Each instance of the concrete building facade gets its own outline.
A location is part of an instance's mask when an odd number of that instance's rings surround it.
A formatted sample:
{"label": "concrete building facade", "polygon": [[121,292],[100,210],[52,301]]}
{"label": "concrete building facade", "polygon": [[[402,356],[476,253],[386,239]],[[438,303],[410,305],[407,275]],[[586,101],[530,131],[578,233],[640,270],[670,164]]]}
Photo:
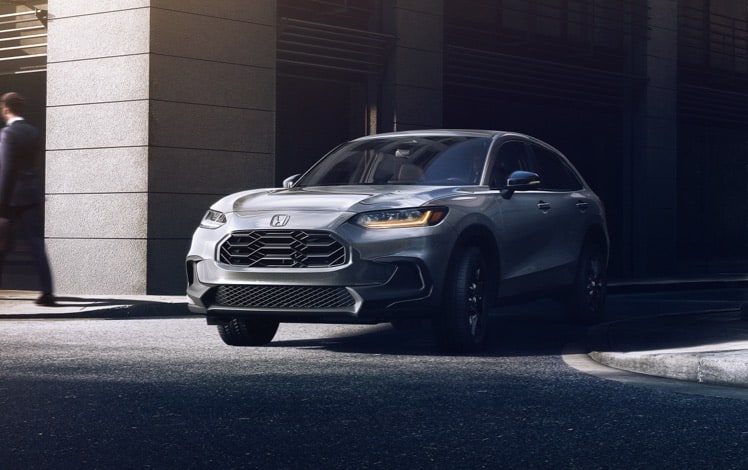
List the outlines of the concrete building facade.
{"label": "concrete building facade", "polygon": [[[558,146],[580,169],[608,207],[612,244],[611,276],[620,278],[748,272],[748,5],[738,0],[251,0],[180,1],[172,0],[54,0],[0,6],[0,14],[12,20],[0,36],[0,86],[29,95],[29,119],[46,132],[44,167],[47,245],[59,293],[174,294],[184,290],[183,260],[193,230],[210,203],[225,194],[247,188],[277,185],[285,177],[301,171],[342,140],[374,132],[436,127],[497,128],[527,132]],[[21,248],[5,266],[9,287],[34,289]]]}

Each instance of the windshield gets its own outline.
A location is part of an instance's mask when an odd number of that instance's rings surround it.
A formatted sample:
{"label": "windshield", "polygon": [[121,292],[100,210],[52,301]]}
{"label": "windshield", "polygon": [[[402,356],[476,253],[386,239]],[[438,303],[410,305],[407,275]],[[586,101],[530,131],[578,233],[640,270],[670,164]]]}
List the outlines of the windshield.
{"label": "windshield", "polygon": [[412,184],[446,186],[479,184],[491,140],[486,137],[452,136],[400,136],[370,139],[346,144],[329,154],[309,170],[295,186],[368,185],[393,185]]}

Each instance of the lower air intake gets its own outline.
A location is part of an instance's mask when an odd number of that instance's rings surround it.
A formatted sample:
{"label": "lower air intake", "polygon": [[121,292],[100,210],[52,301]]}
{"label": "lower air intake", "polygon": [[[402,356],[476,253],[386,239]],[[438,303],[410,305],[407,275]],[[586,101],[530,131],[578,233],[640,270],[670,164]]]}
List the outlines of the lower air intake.
{"label": "lower air intake", "polygon": [[340,287],[280,286],[265,286],[227,285],[218,287],[215,300],[217,306],[251,308],[276,309],[337,309],[354,307],[355,300],[347,289]]}

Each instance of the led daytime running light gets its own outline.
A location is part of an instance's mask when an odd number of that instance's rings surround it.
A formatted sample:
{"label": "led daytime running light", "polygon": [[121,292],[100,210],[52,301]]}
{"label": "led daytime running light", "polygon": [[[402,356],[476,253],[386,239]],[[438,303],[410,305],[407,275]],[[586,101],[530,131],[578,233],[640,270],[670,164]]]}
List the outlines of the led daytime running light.
{"label": "led daytime running light", "polygon": [[364,227],[376,229],[381,228],[402,228],[431,226],[440,222],[446,214],[446,209],[410,209],[406,210],[399,210],[385,211],[363,214],[358,217],[358,223]]}

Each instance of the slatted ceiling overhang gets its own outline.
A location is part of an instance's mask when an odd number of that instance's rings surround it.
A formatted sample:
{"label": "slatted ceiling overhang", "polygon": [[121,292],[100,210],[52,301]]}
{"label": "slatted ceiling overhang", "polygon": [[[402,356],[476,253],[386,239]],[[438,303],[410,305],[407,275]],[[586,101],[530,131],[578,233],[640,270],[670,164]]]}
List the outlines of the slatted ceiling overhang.
{"label": "slatted ceiling overhang", "polygon": [[0,75],[46,71],[47,55],[47,43],[46,10],[31,9],[27,11],[0,14]]}
{"label": "slatted ceiling overhang", "polygon": [[748,128],[748,93],[740,93],[691,85],[681,84],[678,89],[678,110],[680,118],[689,121],[720,123]]}
{"label": "slatted ceiling overhang", "polygon": [[692,8],[680,6],[678,12],[679,67],[678,72],[678,108],[679,118],[686,121],[717,123],[748,128],[748,20],[747,16],[735,17],[716,13],[703,8]]}
{"label": "slatted ceiling overhang", "polygon": [[[493,0],[445,0],[449,11],[454,11],[453,15],[445,17],[445,83],[448,93],[461,94],[474,93],[478,96],[518,96],[608,108],[619,108],[629,97],[631,92],[646,83],[646,77],[630,73],[627,65],[634,43],[646,37],[648,12],[645,1],[639,0],[627,2],[609,2],[593,0],[560,2],[547,0],[529,0],[525,2],[497,2]],[[485,13],[479,17],[457,13],[472,6]],[[527,20],[516,24],[508,20],[516,17]]]}
{"label": "slatted ceiling overhang", "polygon": [[488,93],[494,92],[554,99],[603,107],[618,107],[622,105],[628,88],[642,85],[646,79],[641,77],[555,62],[511,55],[491,51],[452,46],[448,46],[447,51],[445,80],[449,85],[457,88],[482,90]]}
{"label": "slatted ceiling overhang", "polygon": [[368,24],[371,19],[381,8],[381,0],[277,0],[277,9],[279,17],[301,18],[312,21],[323,21],[319,18],[325,17],[329,18],[335,17],[336,21],[343,21],[337,25],[352,27],[363,24]]}
{"label": "slatted ceiling overhang", "polygon": [[290,18],[280,18],[278,30],[277,49],[277,60],[280,72],[299,72],[298,67],[308,70],[326,71],[332,73],[339,73],[359,75],[383,75],[388,56],[395,41],[395,36],[386,34]]}
{"label": "slatted ceiling overhang", "polygon": [[725,72],[736,72],[744,74],[748,72],[748,18],[745,13],[742,17],[737,17],[720,14],[700,8],[680,6],[678,10],[678,26],[679,58],[682,62],[694,65],[704,65],[713,66]]}

